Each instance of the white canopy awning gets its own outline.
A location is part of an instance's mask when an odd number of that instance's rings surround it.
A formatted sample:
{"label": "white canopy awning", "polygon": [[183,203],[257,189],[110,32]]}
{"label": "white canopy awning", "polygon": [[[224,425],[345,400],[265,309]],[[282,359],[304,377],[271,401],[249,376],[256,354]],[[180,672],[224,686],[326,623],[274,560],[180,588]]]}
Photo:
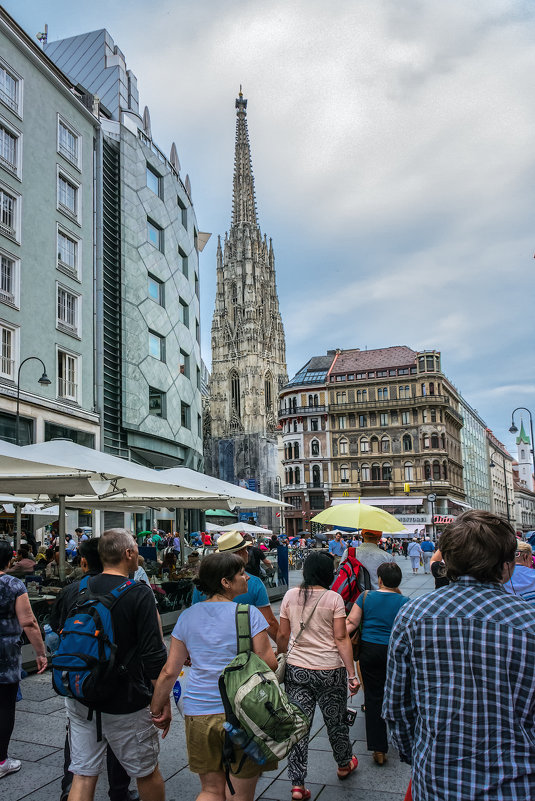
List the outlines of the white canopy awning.
{"label": "white canopy awning", "polygon": [[238,522],[228,525],[221,529],[221,531],[232,531],[234,530],[242,533],[259,534],[270,535],[273,533],[272,530],[247,523],[238,521]]}
{"label": "white canopy awning", "polygon": [[333,506],[336,505],[346,503],[355,503],[359,501],[368,505],[375,506],[417,506],[422,505],[424,498],[420,496],[420,497],[405,496],[397,497],[388,496],[388,497],[359,497],[351,498],[334,498],[331,502]]}

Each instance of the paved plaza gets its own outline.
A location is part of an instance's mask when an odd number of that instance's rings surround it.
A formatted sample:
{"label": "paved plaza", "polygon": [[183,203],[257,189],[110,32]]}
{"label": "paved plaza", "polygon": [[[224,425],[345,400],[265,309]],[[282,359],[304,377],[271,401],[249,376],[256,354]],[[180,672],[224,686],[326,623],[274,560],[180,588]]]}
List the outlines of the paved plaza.
{"label": "paved plaza", "polygon": [[[40,676],[32,675],[22,682],[23,699],[17,704],[17,718],[10,749],[10,756],[23,760],[22,770],[0,780],[0,800],[6,801],[58,801],[60,794],[60,779],[62,774],[65,731],[64,702],[52,690],[50,672]],[[410,772],[408,766],[401,763],[394,752],[390,751],[388,762],[383,766],[376,765],[366,750],[364,716],[359,709],[363,699],[360,692],[352,703],[359,711],[351,731],[354,751],[360,761],[357,773],[343,783],[339,781],[321,716],[317,714],[313,726],[310,746],[307,785],[312,792],[312,801],[347,801],[368,795],[375,801],[402,801],[408,784]],[[175,709],[175,717],[168,737],[161,742],[160,765],[166,784],[166,801],[189,801],[196,797],[200,786],[197,776],[190,773],[187,763],[184,729],[181,717]],[[257,799],[264,801],[289,801],[291,794],[286,772],[286,763],[282,761],[276,771],[264,774],[259,781]],[[415,597],[431,590],[434,586],[432,576],[424,575],[422,569],[413,577],[409,561],[398,557],[404,576],[401,588],[404,594]],[[106,774],[99,779],[96,796],[97,801],[108,800]],[[291,585],[298,584],[300,575],[294,572],[291,576]],[[279,603],[273,607],[278,614]]]}

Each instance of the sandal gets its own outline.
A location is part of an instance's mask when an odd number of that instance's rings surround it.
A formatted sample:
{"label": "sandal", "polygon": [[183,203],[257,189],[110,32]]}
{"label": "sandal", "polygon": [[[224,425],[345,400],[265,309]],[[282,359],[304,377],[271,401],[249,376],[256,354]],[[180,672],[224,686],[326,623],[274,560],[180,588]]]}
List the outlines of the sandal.
{"label": "sandal", "polygon": [[311,791],[302,787],[296,786],[292,788],[291,792],[292,794],[292,801],[306,801],[311,798]]}
{"label": "sandal", "polygon": [[339,767],[337,771],[337,775],[340,780],[343,780],[349,777],[351,773],[355,771],[358,766],[358,761],[357,756],[353,755],[348,765],[342,768]]}

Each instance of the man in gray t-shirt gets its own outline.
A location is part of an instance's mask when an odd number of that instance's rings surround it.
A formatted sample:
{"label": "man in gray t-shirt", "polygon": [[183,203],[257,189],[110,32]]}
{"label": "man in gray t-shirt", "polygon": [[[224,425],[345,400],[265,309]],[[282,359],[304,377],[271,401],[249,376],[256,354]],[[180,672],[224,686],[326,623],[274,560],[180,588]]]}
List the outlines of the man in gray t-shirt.
{"label": "man in gray t-shirt", "polygon": [[392,555],[382,550],[378,547],[378,543],[382,536],[382,531],[362,530],[363,542],[358,548],[356,552],[356,557],[364,566],[369,572],[371,584],[371,589],[378,590],[378,586],[377,569],[380,564],[394,561]]}

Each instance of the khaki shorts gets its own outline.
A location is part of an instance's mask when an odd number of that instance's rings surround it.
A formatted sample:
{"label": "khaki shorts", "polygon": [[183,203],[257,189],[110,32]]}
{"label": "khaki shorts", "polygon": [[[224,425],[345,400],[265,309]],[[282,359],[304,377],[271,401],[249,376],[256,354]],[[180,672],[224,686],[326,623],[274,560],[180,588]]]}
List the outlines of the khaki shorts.
{"label": "khaki shorts", "polygon": [[158,731],[152,722],[148,707],[133,713],[121,715],[101,714],[102,728],[102,740],[97,742],[96,712],[91,721],[87,720],[88,708],[70,698],[65,700],[67,712],[71,760],[69,769],[74,775],[97,776],[104,770],[107,745],[109,744],[118,760],[131,778],[142,778],[151,774],[158,765],[159,745]]}
{"label": "khaki shorts", "polygon": [[[204,774],[212,772],[220,772],[224,771],[222,757],[225,735],[223,724],[225,720],[225,713],[207,715],[185,716],[185,727],[189,766],[191,771],[198,774]],[[260,765],[247,757],[237,777],[247,779],[256,777],[265,771],[275,770],[278,765],[276,760]],[[243,752],[235,747],[236,760],[231,765],[231,771],[234,775],[239,766]]]}

